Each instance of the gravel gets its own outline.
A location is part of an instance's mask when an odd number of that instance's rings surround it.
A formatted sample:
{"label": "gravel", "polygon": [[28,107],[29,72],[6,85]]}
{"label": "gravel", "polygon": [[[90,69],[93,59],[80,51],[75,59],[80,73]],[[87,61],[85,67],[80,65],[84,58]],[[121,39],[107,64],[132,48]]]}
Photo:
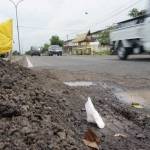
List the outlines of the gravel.
{"label": "gravel", "polygon": [[[82,143],[85,131],[89,128],[93,130],[101,140],[99,147],[104,150],[124,150],[128,149],[132,150],[137,149],[150,150],[150,117],[143,112],[120,103],[110,91],[101,87],[91,87],[81,88],[69,87],[60,82],[56,75],[45,70],[37,71],[33,71],[18,65],[19,64],[11,64],[4,61],[0,61],[0,149],[9,150],[58,150],[86,150],[89,148]],[[94,105],[101,114],[106,124],[105,129],[98,129],[95,125],[87,123],[86,118],[86,113],[84,107],[84,105],[87,99],[87,95],[92,97]],[[127,138],[119,137],[114,137],[114,134],[127,134]]]}

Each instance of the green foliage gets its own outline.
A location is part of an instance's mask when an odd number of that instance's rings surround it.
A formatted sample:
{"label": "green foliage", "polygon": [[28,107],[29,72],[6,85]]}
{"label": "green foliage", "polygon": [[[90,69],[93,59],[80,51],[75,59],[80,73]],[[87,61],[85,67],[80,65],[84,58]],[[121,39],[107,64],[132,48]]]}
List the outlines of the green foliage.
{"label": "green foliage", "polygon": [[41,53],[49,52],[48,51],[48,49],[50,45],[46,43],[45,43],[43,47],[41,49]]}
{"label": "green foliage", "polygon": [[107,30],[102,31],[99,36],[99,41],[101,45],[106,46],[104,45],[109,45],[110,37],[109,39],[110,29],[105,29]]}
{"label": "green foliage", "polygon": [[144,10],[139,11],[137,8],[133,8],[129,13],[128,15],[131,17],[135,18],[136,17],[142,16],[146,14],[146,11]]}
{"label": "green foliage", "polygon": [[27,55],[31,55],[31,50],[28,51],[27,50],[25,54]]}
{"label": "green foliage", "polygon": [[9,55],[6,53],[4,54],[0,54],[0,60],[1,58],[5,58]]}
{"label": "green foliage", "polygon": [[147,15],[146,14],[146,10],[142,10],[139,12],[139,16]]}
{"label": "green foliage", "polygon": [[60,40],[59,36],[52,36],[50,40],[51,45],[58,45],[62,47],[63,46],[63,42],[64,41]]}
{"label": "green foliage", "polygon": [[99,55],[104,56],[111,55],[112,54],[110,50],[102,50],[98,52],[95,52],[95,55]]}

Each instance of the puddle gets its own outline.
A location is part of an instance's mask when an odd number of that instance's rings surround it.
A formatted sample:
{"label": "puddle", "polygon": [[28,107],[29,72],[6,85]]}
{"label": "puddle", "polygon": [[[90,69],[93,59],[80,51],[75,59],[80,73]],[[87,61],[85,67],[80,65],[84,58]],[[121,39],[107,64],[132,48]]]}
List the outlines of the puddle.
{"label": "puddle", "polygon": [[146,108],[150,109],[150,94],[149,90],[144,90],[144,89],[139,91],[133,90],[124,89],[115,84],[109,83],[99,82],[95,83],[97,82],[81,81],[75,81],[71,82],[64,82],[65,85],[72,87],[84,87],[97,86],[99,85],[103,87],[103,88],[110,89],[112,92],[118,99],[119,100],[123,103],[125,103],[129,105],[131,105],[133,103],[138,103],[144,107],[145,108]]}
{"label": "puddle", "polygon": [[64,82],[64,84],[69,86],[72,87],[87,87],[91,86],[96,85],[95,83],[86,81],[77,81],[73,82]]}
{"label": "puddle", "polygon": [[129,104],[133,103],[132,102],[129,95],[122,89],[118,87],[115,85],[103,83],[100,83],[100,85],[104,88],[110,89],[117,98],[122,102]]}
{"label": "puddle", "polygon": [[117,87],[119,86],[113,84],[99,83],[102,87],[106,88],[111,90],[116,97],[122,102],[130,105],[134,102],[138,103],[146,108],[148,108],[149,110],[150,106],[150,95],[149,91],[143,90],[139,91],[133,90],[132,91],[124,90],[120,87]]}

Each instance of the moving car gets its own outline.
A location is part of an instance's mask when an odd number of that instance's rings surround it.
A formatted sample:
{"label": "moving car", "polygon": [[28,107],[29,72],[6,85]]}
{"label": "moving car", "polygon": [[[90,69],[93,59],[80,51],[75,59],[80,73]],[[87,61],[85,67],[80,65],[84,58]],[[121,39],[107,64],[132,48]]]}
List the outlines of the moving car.
{"label": "moving car", "polygon": [[49,50],[49,56],[57,55],[58,56],[62,56],[63,51],[62,47],[61,47],[58,45],[52,45],[50,46],[48,52]]}
{"label": "moving car", "polygon": [[31,56],[41,56],[40,51],[36,50],[32,50],[31,52]]}
{"label": "moving car", "polygon": [[150,54],[150,0],[148,0],[149,3],[146,11],[146,15],[135,18],[118,23],[115,29],[110,34],[111,46],[114,52],[117,52],[118,54],[119,59],[123,60],[127,59],[128,55],[135,54],[140,54],[145,53]]}

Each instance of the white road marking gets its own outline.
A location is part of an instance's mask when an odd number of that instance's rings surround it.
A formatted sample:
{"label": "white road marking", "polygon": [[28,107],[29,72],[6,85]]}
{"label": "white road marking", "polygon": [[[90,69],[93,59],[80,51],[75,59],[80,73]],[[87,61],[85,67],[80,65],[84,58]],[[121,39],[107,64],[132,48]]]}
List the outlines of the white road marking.
{"label": "white road marking", "polygon": [[32,68],[33,66],[33,65],[29,59],[30,58],[26,57],[27,62],[27,66],[28,68]]}

